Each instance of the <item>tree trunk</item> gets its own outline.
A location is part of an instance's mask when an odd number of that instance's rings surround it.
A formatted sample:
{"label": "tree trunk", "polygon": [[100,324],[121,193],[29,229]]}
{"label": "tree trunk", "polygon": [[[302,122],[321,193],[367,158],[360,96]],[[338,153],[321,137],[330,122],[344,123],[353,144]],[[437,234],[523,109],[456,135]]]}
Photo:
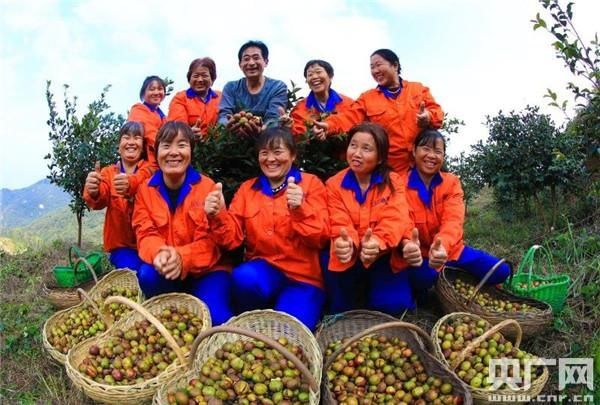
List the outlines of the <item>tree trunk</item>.
{"label": "tree trunk", "polygon": [[82,213],[81,211],[76,213],[77,222],[78,226],[78,234],[77,245],[80,249],[82,246],[82,225],[83,211]]}
{"label": "tree trunk", "polygon": [[552,184],[551,187],[552,210],[552,227],[555,227],[556,225],[559,204],[556,189],[556,185]]}

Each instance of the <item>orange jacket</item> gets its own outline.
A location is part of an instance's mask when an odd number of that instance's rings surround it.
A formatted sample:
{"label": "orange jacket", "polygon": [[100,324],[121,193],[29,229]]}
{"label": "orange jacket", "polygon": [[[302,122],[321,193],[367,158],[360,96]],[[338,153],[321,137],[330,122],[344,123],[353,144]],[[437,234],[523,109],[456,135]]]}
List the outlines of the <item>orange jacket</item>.
{"label": "orange jacket", "polygon": [[410,82],[403,80],[401,94],[395,99],[386,97],[380,89],[372,89],[362,93],[349,109],[337,114],[328,117],[326,121],[329,125],[328,133],[337,133],[346,132],[353,126],[366,120],[382,125],[387,131],[390,145],[389,156],[389,162],[395,172],[400,173],[407,171],[412,160],[412,150],[414,141],[420,131],[416,118],[421,102],[424,101],[426,108],[431,114],[430,126],[434,128],[440,128],[443,121],[444,114],[440,106],[431,95],[428,88],[417,82]]}
{"label": "orange jacket", "polygon": [[273,197],[267,180],[263,177],[251,179],[243,183],[236,193],[228,210],[223,210],[216,216],[210,220],[212,233],[219,244],[228,250],[239,247],[246,238],[245,260],[262,258],[285,273],[290,278],[322,288],[323,284],[318,251],[326,245],[328,238],[328,222],[326,204],[326,192],[323,184],[316,176],[306,173],[301,173],[293,167],[288,176],[293,176],[304,193],[304,200],[301,207],[292,210],[288,209],[285,189]]}
{"label": "orange jacket", "polygon": [[185,279],[190,274],[200,274],[212,270],[220,258],[220,251],[208,232],[208,223],[204,210],[204,201],[207,195],[214,187],[214,182],[206,176],[202,176],[190,166],[187,170],[185,181],[180,190],[178,204],[173,213],[169,207],[167,190],[164,184],[161,170],[157,171],[148,182],[138,188],[133,216],[133,228],[137,237],[137,243],[140,258],[145,262],[152,263],[161,246],[166,245],[174,247],[181,256],[183,264],[181,279]]}
{"label": "orange jacket", "polygon": [[171,101],[169,107],[169,112],[167,117],[167,121],[178,121],[186,123],[191,126],[195,125],[198,119],[200,120],[200,126],[202,135],[206,135],[209,127],[213,126],[217,123],[219,104],[221,97],[221,92],[215,91],[209,89],[208,103],[200,100],[191,89],[178,92]]}
{"label": "orange jacket", "polygon": [[136,103],[130,110],[127,120],[141,123],[144,128],[144,139],[146,144],[147,160],[155,166],[156,166],[156,159],[154,145],[158,131],[165,121],[165,117],[161,110],[157,107],[155,110],[151,110],[147,104],[141,103]]}
{"label": "orange jacket", "polygon": [[[458,260],[464,248],[463,237],[463,228],[465,212],[463,192],[459,178],[451,173],[441,172],[432,179],[432,191],[429,204],[426,203],[428,191],[414,168],[403,176],[403,181],[406,186],[410,215],[419,233],[422,255],[428,257],[431,244],[439,237],[448,255],[448,260]],[[403,259],[393,264],[397,268],[403,268],[407,266]]]}
{"label": "orange jacket", "polygon": [[[295,107],[291,110],[290,116],[293,120],[292,132],[296,137],[305,134],[307,130],[306,123],[309,122],[322,120],[321,113],[314,108],[307,108],[307,102],[308,98],[305,98],[297,103]],[[354,100],[342,94],[335,93],[342,99],[335,105],[333,110],[328,112],[322,113],[326,115],[337,114],[350,108]]]}
{"label": "orange jacket", "polygon": [[[382,181],[378,174],[373,174],[371,187],[367,192],[362,203],[357,200],[357,193],[361,193],[356,178],[351,170],[347,168],[341,171],[329,179],[326,183],[331,232],[331,241],[329,271],[344,271],[353,266],[357,259],[362,239],[368,228],[372,229],[373,234],[380,242],[380,251],[392,251],[392,256],[399,254],[395,248],[403,238],[410,237],[413,226],[410,220],[405,195],[405,188],[399,175],[393,172],[390,173],[390,180],[395,190],[393,194],[388,186],[380,191],[377,185]],[[355,251],[353,259],[347,263],[341,263],[334,253],[334,242],[340,235],[341,228],[346,228],[349,236],[354,243]]]}
{"label": "orange jacket", "polygon": [[[105,251],[110,252],[117,248],[126,247],[136,249],[136,241],[135,234],[131,225],[131,220],[133,209],[133,199],[121,196],[117,194],[114,188],[113,180],[115,176],[119,171],[119,166],[116,164],[104,167],[101,171],[101,179],[98,196],[94,199],[89,194],[88,189],[84,187],[83,199],[90,209],[97,210],[107,208],[105,218],[103,232],[103,243]],[[151,176],[150,165],[145,161],[139,161],[136,167],[136,174],[129,174],[130,182],[129,196],[134,197],[138,184]],[[135,182],[130,181],[135,178]]]}

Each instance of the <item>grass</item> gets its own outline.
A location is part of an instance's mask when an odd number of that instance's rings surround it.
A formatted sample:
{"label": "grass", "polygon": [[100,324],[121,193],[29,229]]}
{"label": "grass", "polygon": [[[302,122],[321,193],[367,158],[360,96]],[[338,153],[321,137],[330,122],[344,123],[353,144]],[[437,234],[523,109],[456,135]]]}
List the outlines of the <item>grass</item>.
{"label": "grass", "polygon": [[[466,243],[517,262],[533,242],[543,242],[553,253],[556,269],[568,273],[574,282],[564,311],[556,316],[554,325],[545,333],[524,343],[525,349],[545,358],[572,357],[595,357],[600,365],[600,237],[600,223],[597,219],[578,228],[569,227],[550,233],[545,232],[542,225],[534,218],[528,218],[517,221],[506,221],[497,213],[489,192],[485,190],[469,207],[468,220],[465,227]],[[0,403],[33,404],[84,404],[91,403],[80,393],[72,388],[63,367],[56,364],[46,354],[42,346],[41,331],[44,322],[54,311],[40,295],[42,274],[53,265],[65,260],[69,244],[62,242],[38,244],[34,247],[16,256],[0,255]],[[558,393],[557,367],[552,367],[550,379],[543,393]],[[420,325],[430,328],[435,319],[422,319],[413,319]],[[583,393],[580,386],[569,387],[570,392]],[[600,367],[596,369],[596,385],[600,384]]]}

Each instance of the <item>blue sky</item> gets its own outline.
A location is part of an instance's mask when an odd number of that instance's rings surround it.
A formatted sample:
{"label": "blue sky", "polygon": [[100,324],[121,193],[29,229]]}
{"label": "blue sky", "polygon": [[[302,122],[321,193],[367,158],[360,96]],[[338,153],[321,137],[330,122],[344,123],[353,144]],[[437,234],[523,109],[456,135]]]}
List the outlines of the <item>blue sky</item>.
{"label": "blue sky", "polygon": [[[305,0],[301,2],[269,1],[117,1],[111,0],[43,1],[0,0],[0,67],[5,86],[4,97],[0,98],[0,187],[15,188],[25,187],[47,176],[47,168],[43,156],[50,151],[46,122],[48,113],[45,97],[45,82],[50,79],[57,103],[62,103],[62,83],[70,84],[70,95],[77,95],[80,113],[98,95],[106,84],[112,85],[107,99],[113,111],[124,114],[136,102],[142,80],[147,75],[156,74],[174,79],[176,91],[187,87],[185,76],[190,60],[202,56],[210,56],[216,61],[218,78],[213,87],[220,90],[226,82],[241,77],[236,58],[238,47],[248,39],[260,39],[268,44],[271,55],[266,75],[301,84],[306,94],[302,70],[307,59],[320,58],[330,61],[335,69],[333,88],[353,98],[375,85],[369,73],[369,55],[377,48],[390,47],[399,55],[405,79],[425,83],[446,112],[468,123],[451,141],[449,153],[455,153],[486,137],[485,117],[501,110],[522,109],[527,103],[541,105],[559,121],[562,117],[542,98],[548,86],[568,96],[562,89],[571,78],[551,49],[552,36],[542,31],[533,32],[530,20],[543,9],[535,0],[373,0],[369,1],[331,0]],[[574,8],[576,26],[588,41],[597,29],[600,4],[597,0],[578,0]],[[161,106],[167,110],[169,98]]]}

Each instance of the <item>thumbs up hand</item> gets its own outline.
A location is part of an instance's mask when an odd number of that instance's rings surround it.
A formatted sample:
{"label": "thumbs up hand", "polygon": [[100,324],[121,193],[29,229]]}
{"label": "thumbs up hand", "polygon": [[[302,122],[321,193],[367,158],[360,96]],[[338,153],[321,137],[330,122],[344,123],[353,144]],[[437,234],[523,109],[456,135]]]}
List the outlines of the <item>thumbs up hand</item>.
{"label": "thumbs up hand", "polygon": [[213,217],[217,215],[225,206],[225,202],[222,190],[222,183],[215,183],[214,189],[206,197],[204,206],[205,212],[208,217]]}
{"label": "thumbs up hand", "polygon": [[295,209],[300,207],[302,203],[303,199],[303,190],[299,185],[295,183],[295,177],[289,177],[287,181],[287,187],[286,194],[287,202],[289,209]]}
{"label": "thumbs up hand", "polygon": [[374,236],[371,228],[368,228],[361,242],[361,247],[360,258],[364,265],[367,266],[374,262],[377,258],[380,252],[380,245],[378,239]]}
{"label": "thumbs up hand", "polygon": [[431,245],[429,253],[429,266],[434,269],[438,270],[442,268],[446,262],[448,258],[446,250],[443,246],[441,238],[437,237],[433,245]]}
{"label": "thumbs up hand", "polygon": [[326,136],[329,126],[330,125],[325,122],[321,121],[313,121],[312,132],[315,138],[323,142],[326,138]]}
{"label": "thumbs up hand", "polygon": [[424,100],[420,102],[419,110],[416,116],[417,120],[417,123],[420,128],[428,128],[430,124],[431,117],[430,112],[426,109]]}
{"label": "thumbs up hand", "polygon": [[354,246],[353,242],[349,236],[347,232],[346,228],[340,228],[340,236],[335,239],[334,244],[334,253],[339,260],[343,263],[348,263],[352,258],[354,251]]}
{"label": "thumbs up hand", "polygon": [[126,197],[129,189],[129,181],[127,173],[122,173],[122,165],[120,161],[117,164],[117,174],[114,176],[113,181],[114,188],[117,194],[122,197]]}
{"label": "thumbs up hand", "polygon": [[413,267],[417,267],[421,266],[423,261],[422,256],[420,249],[420,244],[418,230],[417,228],[413,228],[411,239],[404,239],[403,244],[402,251],[403,257],[407,262],[409,266]]}
{"label": "thumbs up hand", "polygon": [[291,128],[293,124],[293,120],[283,107],[279,106],[278,108],[279,118],[279,122],[282,127]]}
{"label": "thumbs up hand", "polygon": [[191,128],[194,135],[194,140],[196,141],[200,141],[202,136],[201,131],[201,126],[202,122],[200,118],[197,118],[194,124]]}
{"label": "thumbs up hand", "polygon": [[86,178],[85,187],[87,190],[89,195],[93,198],[97,198],[99,193],[99,188],[101,181],[101,173],[100,162],[96,160],[95,164],[94,171],[89,172]]}

